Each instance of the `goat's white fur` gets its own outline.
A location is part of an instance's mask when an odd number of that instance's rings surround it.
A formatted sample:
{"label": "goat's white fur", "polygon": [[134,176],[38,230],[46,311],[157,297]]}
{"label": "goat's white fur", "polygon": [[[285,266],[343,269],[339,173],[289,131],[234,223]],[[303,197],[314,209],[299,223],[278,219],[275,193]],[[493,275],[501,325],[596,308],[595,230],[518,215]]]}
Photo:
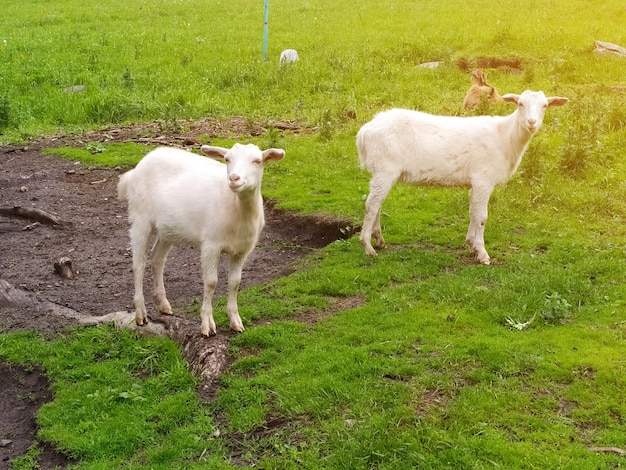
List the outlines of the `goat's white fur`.
{"label": "goat's white fur", "polygon": [[433,115],[411,110],[395,109],[380,113],[362,127],[357,134],[356,140],[361,168],[369,171],[372,175],[360,239],[367,255],[377,255],[370,240],[374,237],[378,247],[385,247],[380,224],[381,207],[393,185],[398,181],[416,185],[461,186],[470,187],[470,221],[466,241],[481,263],[490,264],[491,260],[484,246],[484,230],[488,215],[488,202],[495,185],[505,183],[515,172],[532,137],[542,124],[547,107],[564,105],[568,100],[562,97],[546,97],[543,92],[533,92],[527,90],[520,95],[508,94],[502,97],[504,101],[515,103],[518,108],[509,116],[488,116],[458,117]]}
{"label": "goat's white fur", "polygon": [[176,148],[160,147],[148,153],[134,169],[122,175],[118,184],[118,198],[128,200],[128,206],[135,289],[134,300],[136,322],[139,326],[148,322],[143,292],[143,280],[151,235],[157,233],[151,252],[155,305],[161,313],[172,314],[172,309],[165,293],[163,274],[167,254],[174,245],[194,245],[200,248],[204,293],[201,311],[201,334],[209,336],[217,333],[212,311],[212,298],[217,282],[218,265],[221,252],[229,255],[228,295],[227,312],[232,330],[240,332],[245,329],[238,312],[237,297],[244,262],[256,244],[264,224],[264,213],[261,189],[263,169],[266,162],[283,159],[285,152],[281,148],[262,151],[255,145],[235,144],[231,149],[202,145],[202,152],[208,156],[224,158],[226,164]]}

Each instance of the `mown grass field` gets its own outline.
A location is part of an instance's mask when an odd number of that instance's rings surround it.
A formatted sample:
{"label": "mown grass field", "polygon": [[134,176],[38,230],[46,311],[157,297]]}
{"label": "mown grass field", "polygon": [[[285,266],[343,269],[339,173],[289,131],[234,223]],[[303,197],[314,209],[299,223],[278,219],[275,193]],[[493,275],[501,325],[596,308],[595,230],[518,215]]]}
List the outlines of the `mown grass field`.
{"label": "mown grass field", "polygon": [[[266,170],[263,193],[288,210],[342,215],[360,225],[369,177],[358,169],[354,137],[358,128],[379,110],[399,106],[446,114],[464,114],[460,104],[469,85],[469,73],[458,66],[484,56],[521,60],[522,72],[488,68],[489,81],[502,93],[536,89],[571,99],[565,107],[551,109],[512,181],[493,192],[486,232],[487,249],[496,262],[491,266],[477,266],[463,245],[468,219],[467,190],[396,186],[383,206],[383,230],[389,247],[376,258],[365,257],[357,238],[334,243],[308,259],[297,273],[265,286],[244,290],[239,297],[244,325],[262,317],[275,320],[237,336],[230,345],[234,363],[213,403],[201,403],[180,352],[170,341],[141,339],[106,327],[78,330],[64,338],[48,342],[32,334],[0,334],[0,359],[23,364],[42,364],[52,383],[56,399],[41,410],[39,439],[77,458],[77,469],[234,468],[241,464],[274,469],[534,468],[609,469],[626,465],[623,455],[589,450],[594,447],[626,448],[625,190],[626,122],[623,93],[613,87],[626,86],[626,58],[593,54],[594,39],[626,45],[626,12],[624,2],[534,0],[530,2],[442,1],[338,2],[270,1],[269,61],[262,61],[263,2],[184,1],[0,1],[0,131],[0,143],[17,142],[32,136],[141,121],[240,115],[267,123],[267,134],[249,141],[286,148],[287,158]],[[271,122],[289,119],[317,130],[302,136],[275,132]],[[297,48],[301,61],[281,69],[277,57],[283,48]],[[316,311],[323,318],[312,326],[294,321],[296,314]],[[31,468],[39,443],[14,468]],[[225,327],[224,304],[220,304],[215,319]],[[442,61],[436,70],[417,67],[428,61]],[[503,104],[486,111],[503,114],[513,110]],[[352,307],[334,312],[336,304],[347,299]],[[81,84],[81,92],[65,91]]]}

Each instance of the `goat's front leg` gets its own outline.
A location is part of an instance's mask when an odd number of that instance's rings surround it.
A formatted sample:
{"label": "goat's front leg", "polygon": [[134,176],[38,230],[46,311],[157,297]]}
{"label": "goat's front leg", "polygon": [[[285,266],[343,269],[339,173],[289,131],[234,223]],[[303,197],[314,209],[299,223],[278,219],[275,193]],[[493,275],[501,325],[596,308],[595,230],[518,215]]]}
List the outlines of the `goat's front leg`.
{"label": "goat's front leg", "polygon": [[153,296],[155,305],[159,312],[163,314],[172,314],[172,308],[166,296],[163,277],[165,263],[172,244],[163,241],[157,237],[152,249],[151,260],[152,258],[153,286]]}
{"label": "goat's front leg", "polygon": [[237,297],[242,275],[242,269],[247,255],[231,255],[230,258],[228,285],[228,293],[227,312],[230,322],[230,329],[237,332],[244,332],[244,327],[238,311]]}
{"label": "goat's front leg", "polygon": [[213,316],[212,301],[213,295],[217,284],[218,278],[219,251],[206,249],[203,248],[201,262],[204,288],[203,293],[203,300],[201,308],[201,334],[207,336],[215,335],[217,332]]}
{"label": "goat's front leg", "polygon": [[471,190],[470,195],[470,222],[466,238],[466,242],[472,251],[476,252],[476,257],[480,263],[487,265],[491,263],[490,257],[485,249],[484,236],[484,231],[488,215],[488,203],[494,186],[474,185]]}

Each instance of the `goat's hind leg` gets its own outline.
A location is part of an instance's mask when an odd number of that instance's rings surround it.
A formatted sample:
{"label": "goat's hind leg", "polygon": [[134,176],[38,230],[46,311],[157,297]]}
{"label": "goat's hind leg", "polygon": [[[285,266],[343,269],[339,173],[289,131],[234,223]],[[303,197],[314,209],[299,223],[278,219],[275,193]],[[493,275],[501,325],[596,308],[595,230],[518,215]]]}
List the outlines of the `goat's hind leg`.
{"label": "goat's hind leg", "polygon": [[386,243],[382,235],[382,230],[380,221],[380,217],[382,209],[382,206],[378,209],[375,220],[373,225],[372,236],[375,240],[376,246],[380,248],[386,248]]}
{"label": "goat's hind leg", "polygon": [[360,237],[360,242],[364,246],[366,255],[377,255],[371,243],[372,236],[376,241],[376,247],[383,248],[387,245],[382,235],[382,231],[380,223],[380,217],[382,205],[398,177],[388,174],[373,175],[370,185],[370,193],[366,201],[365,208],[365,215]]}
{"label": "goat's hind leg", "polygon": [[470,222],[466,238],[466,242],[472,251],[476,253],[476,257],[479,262],[486,265],[491,264],[491,259],[485,248],[484,235],[484,231],[488,216],[488,204],[493,187],[480,188],[473,187],[470,193]]}
{"label": "goat's hind leg", "polygon": [[134,292],[133,303],[135,310],[135,320],[137,325],[143,325],[147,323],[147,313],[143,290],[143,283],[145,271],[145,267],[148,256],[148,249],[151,232],[151,226],[142,226],[139,222],[135,221],[129,230],[132,253],[134,284]]}
{"label": "goat's hind leg", "polygon": [[167,256],[172,247],[172,244],[164,241],[158,236],[153,245],[151,255],[153,279],[153,295],[154,303],[158,311],[163,314],[172,314],[172,308],[166,296],[163,277],[164,273],[164,268]]}

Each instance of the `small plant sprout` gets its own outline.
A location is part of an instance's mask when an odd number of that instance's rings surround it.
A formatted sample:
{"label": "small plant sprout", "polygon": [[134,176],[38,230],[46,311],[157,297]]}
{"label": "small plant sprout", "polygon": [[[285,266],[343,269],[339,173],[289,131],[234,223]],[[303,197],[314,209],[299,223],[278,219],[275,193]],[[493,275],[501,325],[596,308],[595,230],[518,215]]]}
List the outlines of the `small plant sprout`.
{"label": "small plant sprout", "polygon": [[531,325],[535,319],[536,318],[536,314],[530,318],[530,319],[525,322],[521,322],[510,317],[508,317],[505,319],[507,323],[510,327],[511,329],[515,329],[521,331],[525,329]]}

